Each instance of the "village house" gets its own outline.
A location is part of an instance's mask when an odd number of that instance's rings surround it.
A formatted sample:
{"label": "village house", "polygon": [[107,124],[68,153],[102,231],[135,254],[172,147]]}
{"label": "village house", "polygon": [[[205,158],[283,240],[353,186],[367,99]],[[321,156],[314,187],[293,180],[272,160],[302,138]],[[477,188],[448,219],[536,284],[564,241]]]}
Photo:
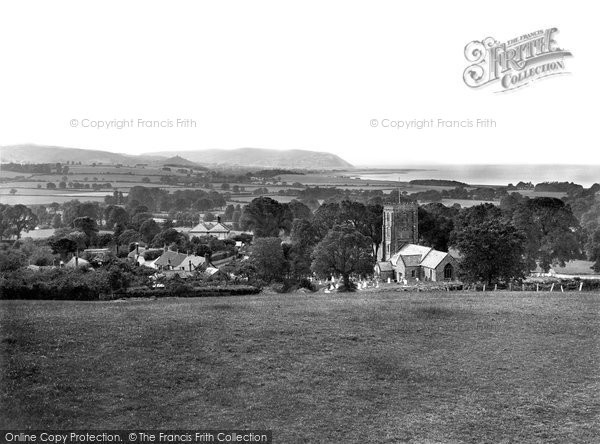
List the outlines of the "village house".
{"label": "village house", "polygon": [[205,264],[206,260],[204,256],[199,256],[195,255],[189,255],[185,258],[183,260],[180,264],[178,268],[182,270],[193,271],[199,267]]}
{"label": "village house", "polygon": [[201,222],[189,231],[191,235],[202,236],[213,236],[219,239],[223,240],[228,238],[230,234],[231,230],[230,228],[221,222],[220,217],[218,217],[216,222]]}
{"label": "village house", "polygon": [[170,270],[178,268],[181,264],[189,255],[181,253],[173,251],[166,250],[154,263],[156,267],[161,270],[165,269]]}
{"label": "village house", "polygon": [[69,268],[85,268],[90,266],[90,263],[86,260],[75,255],[68,262],[64,264],[64,267]]}
{"label": "village house", "polygon": [[157,268],[155,263],[162,254],[164,250],[160,248],[146,248],[141,246],[137,246],[136,249],[132,250],[128,255],[128,259],[138,265],[153,268]]}

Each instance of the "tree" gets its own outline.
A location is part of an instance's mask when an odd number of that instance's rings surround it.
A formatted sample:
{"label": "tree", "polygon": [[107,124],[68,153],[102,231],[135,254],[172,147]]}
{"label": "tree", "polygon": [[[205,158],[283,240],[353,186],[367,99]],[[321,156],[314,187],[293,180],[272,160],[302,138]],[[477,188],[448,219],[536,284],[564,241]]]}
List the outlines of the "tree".
{"label": "tree", "polygon": [[18,250],[12,249],[8,249],[0,252],[0,272],[10,272],[15,271],[22,267],[26,265],[27,261],[26,255],[22,252]]}
{"label": "tree", "polygon": [[5,236],[9,236],[12,232],[11,226],[10,225],[8,211],[7,211],[10,207],[9,205],[5,205],[0,203],[0,240]]}
{"label": "tree", "polygon": [[226,207],[226,208],[223,215],[224,220],[229,221],[231,221],[234,213],[235,209],[234,205],[231,204]]}
{"label": "tree", "polygon": [[256,270],[257,277],[268,283],[282,279],[284,270],[286,265],[280,238],[276,237],[263,237],[255,240],[252,250],[251,261]]}
{"label": "tree", "polygon": [[512,219],[513,225],[526,236],[526,256],[529,266],[532,270],[537,262],[543,270],[547,271],[553,263],[559,263],[563,266],[566,261],[579,257],[580,253],[580,248],[576,233],[580,226],[569,206],[559,199],[544,197],[532,199],[528,199],[514,211]]}
{"label": "tree", "polygon": [[99,234],[96,238],[96,243],[97,247],[102,248],[104,248],[112,244],[114,244],[114,238],[112,234],[110,233],[101,233],[103,234]]}
{"label": "tree", "polygon": [[40,266],[48,266],[53,264],[54,260],[54,256],[53,256],[51,247],[45,245],[42,246],[38,246],[29,256],[30,264]]}
{"label": "tree", "polygon": [[334,225],[339,224],[340,218],[340,207],[338,203],[323,203],[315,212],[313,218],[313,223],[319,234],[320,239],[324,238]]}
{"label": "tree", "polygon": [[288,204],[291,211],[294,219],[312,219],[312,212],[310,208],[303,203],[295,199]]}
{"label": "tree", "polygon": [[240,223],[242,212],[239,210],[235,210],[232,216],[233,228],[235,230],[240,230]]}
{"label": "tree", "polygon": [[141,236],[139,232],[135,230],[131,229],[126,229],[123,233],[119,235],[118,240],[118,244],[121,245],[127,245],[133,242],[137,242],[141,240]]}
{"label": "tree", "polygon": [[505,281],[522,278],[528,272],[528,267],[524,257],[524,235],[509,223],[501,219],[483,219],[475,223],[460,225],[459,229],[454,233],[453,243],[462,256],[459,269],[462,279],[471,282],[483,281],[489,284],[499,281]]}
{"label": "tree", "polygon": [[204,214],[203,220],[206,222],[210,222],[214,221],[216,217],[215,216],[213,213],[208,212]]}
{"label": "tree", "polygon": [[153,219],[153,217],[151,213],[136,213],[138,214],[134,214],[131,218],[131,224],[130,226],[135,229],[139,230],[141,226],[144,222],[148,220]]}
{"label": "tree", "polygon": [[51,224],[54,229],[61,227],[62,223],[62,219],[60,215],[61,214],[55,214],[52,219],[52,220]]}
{"label": "tree", "polygon": [[290,270],[293,276],[297,278],[305,277],[311,274],[311,255],[315,247],[320,240],[318,232],[308,219],[296,219],[293,223],[291,234],[292,245],[289,252]]}
{"label": "tree", "polygon": [[119,206],[113,205],[109,205],[104,211],[104,216],[106,223],[107,228],[112,229],[117,225],[125,225],[129,222],[130,218],[129,213],[123,208]]}
{"label": "tree", "polygon": [[[377,257],[377,253],[382,240],[383,207],[380,205],[365,205],[359,202],[344,200],[339,206],[339,211],[336,218],[342,223],[349,223],[363,235],[369,237],[372,241],[374,257]],[[325,215],[329,211],[327,205],[320,211],[325,211]],[[335,207],[331,206],[332,215],[335,211]]]}
{"label": "tree", "polygon": [[52,189],[53,190],[57,188],[56,184],[52,182],[48,182],[46,185],[47,190],[48,189]]}
{"label": "tree", "polygon": [[54,254],[59,254],[62,260],[66,260],[69,253],[74,253],[77,249],[78,245],[75,241],[66,237],[63,237],[59,239],[51,242],[50,245]]}
{"label": "tree", "polygon": [[268,197],[259,197],[254,199],[245,207],[241,217],[241,228],[244,230],[253,230],[255,237],[277,237],[282,229],[286,233],[290,232],[293,216],[288,206]]}
{"label": "tree", "polygon": [[13,195],[16,194],[18,190],[14,188],[11,188],[10,193],[11,194]]}
{"label": "tree", "polygon": [[16,235],[17,239],[20,239],[22,230],[27,232],[34,229],[38,223],[38,219],[32,211],[27,206],[20,204],[13,206],[6,206],[2,213],[2,224],[5,225]]}
{"label": "tree", "polygon": [[600,269],[600,229],[598,229],[590,234],[589,238],[586,244],[586,250],[589,260],[594,262],[592,269],[599,273]]}
{"label": "tree", "polygon": [[382,205],[378,204],[369,204],[365,206],[367,211],[366,216],[365,226],[363,234],[364,234],[371,238],[373,245],[373,249],[374,257],[377,257],[382,240],[383,211]]}
{"label": "tree", "polygon": [[342,276],[345,290],[351,290],[350,277],[355,274],[362,275],[367,275],[372,273],[375,260],[372,254],[372,243],[371,239],[365,236],[358,231],[350,224],[335,225],[325,237],[316,247],[312,255],[313,261],[311,265],[311,270],[321,276],[328,276],[332,274],[338,274]]}
{"label": "tree", "polygon": [[454,228],[454,219],[458,213],[457,209],[449,208],[440,203],[431,203],[424,206],[419,207],[418,212],[418,232],[421,244],[428,246],[441,251],[448,251],[451,234]]}
{"label": "tree", "polygon": [[72,231],[69,235],[68,233],[68,238],[74,241],[77,245],[77,249],[81,250],[85,249],[88,244],[89,240],[88,236],[83,232],[81,231]]}
{"label": "tree", "polygon": [[150,243],[158,233],[160,233],[161,229],[158,223],[156,223],[153,219],[149,219],[141,224],[139,232],[140,232],[143,242]]}
{"label": "tree", "polygon": [[185,234],[180,232],[173,228],[169,228],[162,231],[156,235],[152,241],[152,247],[162,247],[165,245],[170,246],[174,244],[179,249],[183,251],[188,243],[189,241],[188,236]]}
{"label": "tree", "polygon": [[73,228],[84,233],[87,239],[86,245],[92,245],[99,230],[95,220],[89,217],[85,216],[74,219],[73,224]]}

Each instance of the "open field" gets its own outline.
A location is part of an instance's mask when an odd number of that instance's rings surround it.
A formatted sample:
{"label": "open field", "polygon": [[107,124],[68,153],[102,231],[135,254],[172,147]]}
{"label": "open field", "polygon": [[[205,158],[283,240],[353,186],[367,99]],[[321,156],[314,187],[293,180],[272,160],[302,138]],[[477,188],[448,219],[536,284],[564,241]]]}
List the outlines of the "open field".
{"label": "open field", "polygon": [[465,208],[469,208],[473,206],[482,204],[489,203],[497,205],[500,202],[496,201],[471,200],[469,199],[442,199],[442,203],[446,206],[453,206],[454,204],[458,204]]}
{"label": "open field", "polygon": [[551,197],[560,199],[566,196],[568,194],[564,192],[541,191],[527,190],[518,190],[517,192],[524,196],[531,198],[544,197]]}
{"label": "open field", "polygon": [[195,299],[136,300],[106,302],[0,301],[1,376],[0,421],[5,428],[242,428],[272,428],[275,442],[288,443],[385,442],[594,442],[600,434],[600,294],[514,293],[399,293],[367,292],[346,295],[305,294]]}
{"label": "open field", "polygon": [[0,203],[10,205],[23,204],[27,206],[38,205],[47,205],[54,202],[58,203],[62,203],[77,199],[83,202],[89,201],[96,202],[104,202],[104,197],[99,197],[91,195],[82,194],[79,196],[75,197],[63,195],[22,195],[17,194],[15,195],[0,195]]}

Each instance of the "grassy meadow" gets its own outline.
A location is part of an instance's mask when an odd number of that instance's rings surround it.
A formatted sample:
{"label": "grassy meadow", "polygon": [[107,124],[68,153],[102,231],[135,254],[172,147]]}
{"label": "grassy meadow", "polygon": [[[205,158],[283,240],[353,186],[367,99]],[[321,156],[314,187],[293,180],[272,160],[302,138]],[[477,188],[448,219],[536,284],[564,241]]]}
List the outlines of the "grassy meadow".
{"label": "grassy meadow", "polygon": [[600,293],[406,293],[364,291],[353,294],[302,294],[193,299],[132,300],[104,302],[0,301],[0,423],[3,428],[154,428],[272,428],[275,443],[516,442],[596,442],[600,433]]}

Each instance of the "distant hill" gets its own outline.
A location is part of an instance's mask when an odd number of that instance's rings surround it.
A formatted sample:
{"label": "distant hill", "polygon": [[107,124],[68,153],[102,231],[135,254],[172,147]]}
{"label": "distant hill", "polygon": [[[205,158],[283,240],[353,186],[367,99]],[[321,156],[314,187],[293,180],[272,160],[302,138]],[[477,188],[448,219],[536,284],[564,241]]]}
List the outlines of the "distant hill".
{"label": "distant hill", "polygon": [[352,168],[353,166],[338,156],[330,153],[304,150],[279,150],[252,148],[241,148],[230,150],[221,150],[217,149],[186,151],[177,151],[146,153],[146,155],[177,155],[194,162],[206,165],[225,165],[251,167],[272,168],[315,169],[335,169]]}
{"label": "distant hill", "polygon": [[26,144],[0,147],[0,163],[51,163],[72,161],[87,164],[91,163],[120,164],[130,165],[135,163],[164,164],[168,163],[178,165],[191,167],[199,165],[214,166],[230,166],[272,168],[309,169],[337,169],[352,168],[353,166],[338,156],[330,153],[302,150],[279,150],[247,148],[224,150],[164,151],[139,155],[132,155],[95,150]]}
{"label": "distant hill", "polygon": [[95,163],[114,164],[152,163],[163,160],[164,156],[139,156],[116,153],[106,151],[38,145],[30,144],[24,145],[16,145],[0,147],[0,161],[4,163],[12,162],[19,163],[54,163],[59,162],[64,163],[68,161],[81,162],[85,164]]}
{"label": "distant hill", "polygon": [[191,161],[180,156],[173,156],[158,162],[162,165],[167,166],[173,166],[193,168],[200,169],[207,169],[201,166],[197,163]]}

